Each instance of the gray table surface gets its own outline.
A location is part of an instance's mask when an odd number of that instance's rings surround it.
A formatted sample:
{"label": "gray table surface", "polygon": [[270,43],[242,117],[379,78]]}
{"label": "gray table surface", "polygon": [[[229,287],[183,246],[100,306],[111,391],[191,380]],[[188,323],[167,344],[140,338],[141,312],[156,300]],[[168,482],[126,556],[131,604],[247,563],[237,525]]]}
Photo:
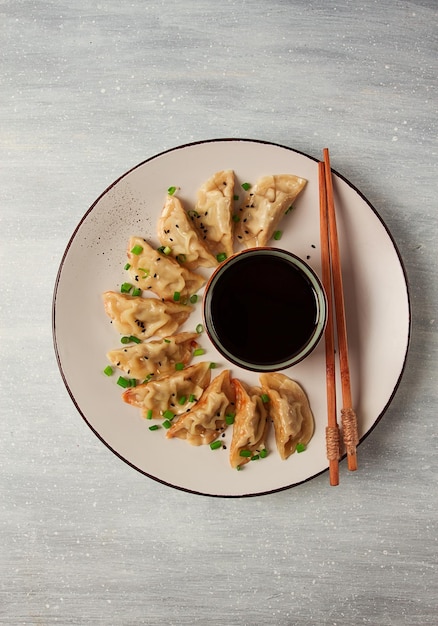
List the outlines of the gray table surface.
{"label": "gray table surface", "polygon": [[[0,624],[240,624],[421,625],[438,623],[437,551],[437,259],[436,254],[437,160],[437,0],[323,0],[121,1],[1,0],[1,18],[1,349]],[[384,418],[359,449],[359,471],[350,474],[342,462],[340,487],[329,488],[327,473],[294,489],[251,499],[217,499],[180,492],[146,478],[115,457],[94,435],[76,411],[60,379],[52,344],[51,315],[53,286],[63,250],[82,215],[103,190],[124,171],[158,152],[186,142],[221,137],[248,137],[284,144],[319,158],[323,146],[330,146],[332,165],[364,193],[388,225],[402,254],[410,284],[413,328],[410,351],[402,383]]]}

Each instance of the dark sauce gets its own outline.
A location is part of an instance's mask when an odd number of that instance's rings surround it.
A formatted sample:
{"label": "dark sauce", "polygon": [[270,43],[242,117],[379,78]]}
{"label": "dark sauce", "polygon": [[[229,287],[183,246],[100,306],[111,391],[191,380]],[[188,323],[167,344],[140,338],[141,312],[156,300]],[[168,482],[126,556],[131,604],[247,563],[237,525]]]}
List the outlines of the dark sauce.
{"label": "dark sauce", "polygon": [[305,275],[288,261],[280,257],[259,254],[228,265],[214,286],[214,296],[211,303],[211,320],[216,333],[226,350],[237,359],[255,365],[272,365],[279,364],[299,353],[307,344],[316,330],[318,309],[316,295],[312,285]]}

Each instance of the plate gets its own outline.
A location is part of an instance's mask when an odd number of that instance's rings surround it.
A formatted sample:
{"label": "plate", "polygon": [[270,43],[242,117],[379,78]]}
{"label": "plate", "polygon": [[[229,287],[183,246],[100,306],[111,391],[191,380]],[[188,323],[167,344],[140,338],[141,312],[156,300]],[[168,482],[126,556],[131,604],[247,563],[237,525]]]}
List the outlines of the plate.
{"label": "plate", "polygon": [[[107,352],[119,345],[119,337],[103,310],[102,293],[107,290],[118,290],[127,277],[125,269],[127,241],[131,235],[139,235],[159,245],[156,235],[156,224],[169,186],[179,187],[178,196],[188,208],[195,200],[198,187],[215,172],[222,169],[234,169],[237,178],[236,194],[241,183],[254,181],[266,174],[293,173],[309,180],[293,211],[282,223],[283,235],[277,246],[291,251],[305,260],[321,275],[317,160],[296,150],[264,141],[240,139],[220,139],[186,144],[161,153],[132,168],[107,188],[84,215],[69,241],[59,267],[53,298],[53,330],[55,350],[62,378],[77,409],[94,433],[119,457],[138,471],[155,480],[178,489],[211,496],[236,497],[260,495],[296,486],[328,469],[325,447],[326,408],[325,355],[323,340],[307,359],[284,372],[302,385],[309,398],[315,420],[315,433],[305,452],[293,454],[286,462],[280,459],[271,433],[267,458],[247,464],[240,473],[230,468],[227,449],[211,450],[209,446],[194,447],[181,440],[167,440],[164,429],[151,432],[148,421],[142,418],[139,410],[123,403],[116,375],[108,377],[103,374]],[[390,404],[402,376],[410,338],[410,303],[405,271],[393,238],[376,210],[352,184],[335,171],[334,188],[343,276],[353,399],[361,442],[369,434]],[[258,375],[231,365],[215,350],[204,332],[199,342],[207,353],[201,358],[217,363],[216,373],[228,366],[233,376],[249,383],[257,383]],[[201,304],[197,304],[195,310],[181,330],[193,330],[201,320]],[[228,448],[231,432],[229,428],[223,441]]]}

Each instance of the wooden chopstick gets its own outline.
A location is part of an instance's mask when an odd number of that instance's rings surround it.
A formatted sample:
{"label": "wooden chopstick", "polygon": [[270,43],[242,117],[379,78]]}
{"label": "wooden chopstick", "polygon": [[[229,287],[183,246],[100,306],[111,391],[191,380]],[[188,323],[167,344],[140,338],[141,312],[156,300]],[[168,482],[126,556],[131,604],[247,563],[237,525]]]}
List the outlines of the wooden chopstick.
{"label": "wooden chopstick", "polygon": [[323,155],[325,174],[329,237],[330,254],[335,310],[339,357],[343,406],[341,410],[341,421],[343,441],[346,449],[348,469],[352,471],[357,470],[357,460],[356,447],[358,443],[357,418],[352,406],[352,401],[347,334],[341,265],[336,220],[334,201],[332,173],[330,162],[329,149],[323,148]]}
{"label": "wooden chopstick", "polygon": [[327,457],[329,461],[329,473],[330,485],[335,486],[339,484],[340,435],[337,419],[335,364],[335,350],[333,316],[333,308],[332,285],[330,256],[326,189],[325,166],[324,162],[318,162],[318,169],[320,212],[320,232],[321,250],[322,280],[327,299],[327,320],[325,332],[326,378],[327,412],[326,443]]}

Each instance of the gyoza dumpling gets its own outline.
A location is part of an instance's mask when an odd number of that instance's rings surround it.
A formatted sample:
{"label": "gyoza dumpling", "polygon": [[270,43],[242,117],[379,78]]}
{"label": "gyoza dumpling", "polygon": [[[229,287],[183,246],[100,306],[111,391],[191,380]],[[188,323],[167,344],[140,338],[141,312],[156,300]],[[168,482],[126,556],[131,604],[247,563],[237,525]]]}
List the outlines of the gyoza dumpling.
{"label": "gyoza dumpling", "polygon": [[192,407],[208,385],[211,378],[210,362],[201,362],[197,364],[181,370],[176,371],[172,374],[158,378],[157,381],[153,379],[146,383],[129,388],[122,394],[123,400],[129,404],[141,408],[143,417],[148,417],[148,411],[152,411],[152,418],[162,418],[164,411],[171,411],[175,416],[185,412]]}
{"label": "gyoza dumpling", "polygon": [[259,377],[263,392],[269,397],[268,407],[269,415],[273,422],[277,448],[282,459],[287,459],[296,449],[298,443],[307,445],[312,437],[314,430],[314,420],[307,396],[300,385],[283,374],[278,373],[263,373]]}
{"label": "gyoza dumpling", "polygon": [[183,332],[178,334],[154,341],[136,343],[108,352],[107,357],[112,364],[129,374],[131,378],[144,379],[150,375],[161,376],[175,371],[175,363],[182,363],[186,366],[191,360],[194,348],[196,348],[198,333]]}
{"label": "gyoza dumpling", "polygon": [[297,176],[284,174],[285,175],[269,175],[262,178],[250,189],[238,212],[239,220],[235,226],[235,233],[238,242],[247,248],[261,246],[266,246],[273,235],[281,219],[304,188],[307,182],[306,180]]}
{"label": "gyoza dumpling", "polygon": [[133,296],[116,292],[108,291],[103,294],[104,307],[107,315],[113,320],[113,324],[120,333],[128,336],[132,335],[142,339],[146,339],[156,335],[160,337],[165,337],[172,334],[186,321],[193,310],[192,306],[169,302],[163,302],[155,298],[144,298],[140,296]]}
{"label": "gyoza dumpling", "polygon": [[177,293],[179,298],[184,299],[197,292],[206,281],[203,277],[183,267],[174,259],[150,246],[145,240],[139,237],[131,237],[127,254],[130,266],[129,271],[137,287],[143,290],[150,290],[164,300],[174,301]]}
{"label": "gyoza dumpling", "polygon": [[185,210],[180,200],[174,196],[168,195],[158,222],[157,230],[159,239],[162,245],[171,248],[172,254],[183,267],[192,270],[200,266],[207,267],[215,267],[218,263],[216,257],[211,254],[201,239],[191,220]]}
{"label": "gyoza dumpling", "polygon": [[180,416],[177,422],[173,423],[170,429],[166,432],[166,437],[171,438],[175,437],[187,440],[192,445],[208,444],[217,439],[227,426],[225,418],[228,413],[234,413],[234,391],[232,387],[229,370],[223,370],[209,385],[199,400],[190,411]]}
{"label": "gyoza dumpling", "polygon": [[195,210],[189,213],[200,236],[214,256],[225,254],[227,258],[233,254],[233,217],[234,195],[234,173],[231,169],[217,172],[202,185],[198,190]]}
{"label": "gyoza dumpling", "polygon": [[233,434],[230,449],[230,463],[233,468],[240,466],[251,460],[251,457],[240,456],[240,452],[244,450],[248,450],[254,454],[258,454],[262,450],[266,448],[265,443],[269,426],[268,414],[261,397],[262,391],[259,387],[249,387],[245,385],[237,379],[233,379],[232,384],[234,387],[236,395],[236,409],[233,428]]}

